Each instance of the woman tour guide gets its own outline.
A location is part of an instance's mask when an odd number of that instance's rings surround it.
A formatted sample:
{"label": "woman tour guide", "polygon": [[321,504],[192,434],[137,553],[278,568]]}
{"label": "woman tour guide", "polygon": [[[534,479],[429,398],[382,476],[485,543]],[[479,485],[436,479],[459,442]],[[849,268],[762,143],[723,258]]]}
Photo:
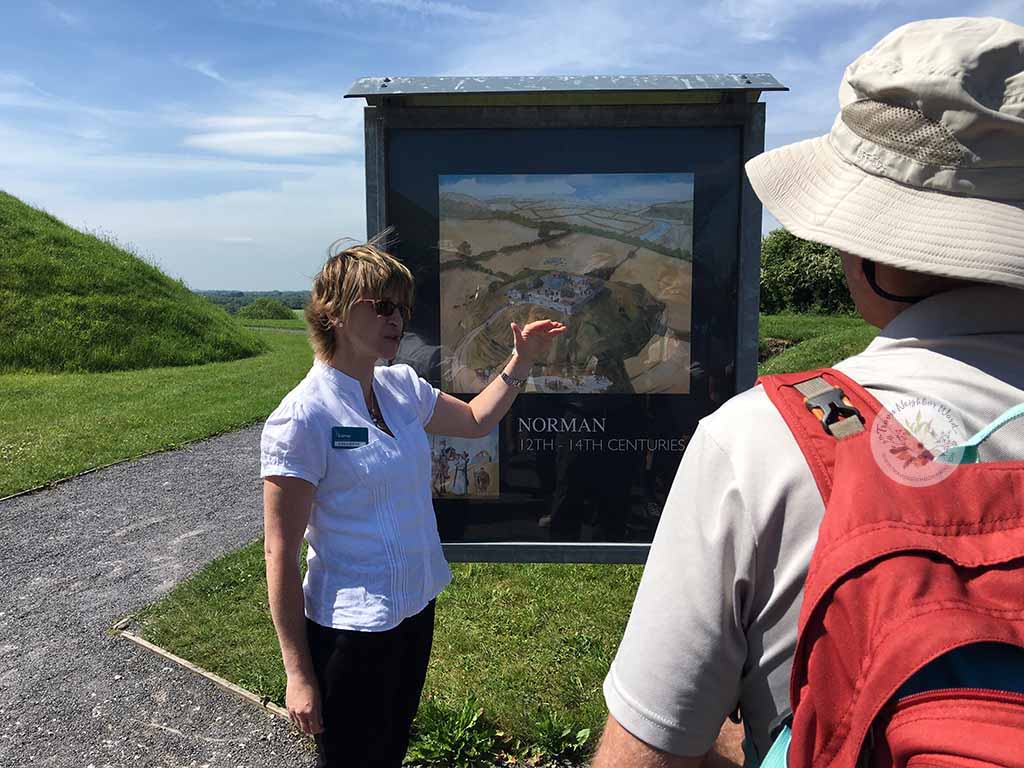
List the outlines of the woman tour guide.
{"label": "woman tour guide", "polygon": [[[433,636],[434,600],[451,578],[440,544],[431,497],[431,461],[427,433],[476,438],[491,432],[508,410],[534,365],[566,327],[546,319],[520,327],[513,323],[514,351],[500,375],[468,403],[438,391],[406,365],[376,366],[377,361],[394,359],[411,311],[414,288],[411,272],[374,242],[345,248],[331,256],[314,279],[305,318],[316,357],[309,373],[284,399],[266,422],[261,440],[261,475],[264,480],[265,553],[269,602],[287,676],[286,707],[295,726],[315,737],[319,766],[401,766],[424,681]],[[300,580],[299,551],[304,537],[308,544],[306,578]]]}

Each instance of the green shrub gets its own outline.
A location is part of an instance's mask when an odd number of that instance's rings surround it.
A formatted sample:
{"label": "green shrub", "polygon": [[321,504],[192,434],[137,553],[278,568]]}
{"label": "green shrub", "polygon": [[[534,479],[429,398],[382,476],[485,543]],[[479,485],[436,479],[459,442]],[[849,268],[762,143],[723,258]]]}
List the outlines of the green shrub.
{"label": "green shrub", "polygon": [[237,317],[252,319],[294,319],[294,314],[289,306],[278,300],[267,297],[261,297],[240,308],[237,313]]}
{"label": "green shrub", "polygon": [[581,727],[567,716],[555,710],[546,710],[534,723],[535,731],[532,744],[527,751],[527,764],[555,768],[582,764],[587,755],[592,729]]}
{"label": "green shrub", "polygon": [[437,766],[447,768],[484,768],[495,764],[498,751],[498,734],[494,726],[483,718],[483,710],[473,698],[467,698],[459,708],[450,708],[431,698],[423,701],[418,711],[411,742],[405,759],[405,763],[421,766]]}
{"label": "green shrub", "polygon": [[776,229],[763,239],[761,249],[761,311],[769,314],[785,312],[849,313],[854,311],[854,306],[846,285],[839,254],[833,248],[801,239],[782,229]]}

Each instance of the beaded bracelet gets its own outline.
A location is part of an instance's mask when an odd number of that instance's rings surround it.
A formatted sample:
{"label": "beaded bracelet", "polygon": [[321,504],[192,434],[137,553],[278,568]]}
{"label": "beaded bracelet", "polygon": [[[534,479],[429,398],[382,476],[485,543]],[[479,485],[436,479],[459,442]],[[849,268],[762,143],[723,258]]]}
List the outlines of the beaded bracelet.
{"label": "beaded bracelet", "polygon": [[526,384],[527,380],[526,378],[518,378],[511,376],[504,371],[502,371],[500,375],[502,379],[507,385],[518,388],[522,388]]}

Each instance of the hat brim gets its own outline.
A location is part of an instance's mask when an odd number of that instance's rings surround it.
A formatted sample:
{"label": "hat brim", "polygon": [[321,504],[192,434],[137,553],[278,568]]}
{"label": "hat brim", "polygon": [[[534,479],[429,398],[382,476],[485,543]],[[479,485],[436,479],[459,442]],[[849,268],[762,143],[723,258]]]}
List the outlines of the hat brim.
{"label": "hat brim", "polygon": [[746,162],[749,181],[763,204],[789,232],[802,238],[825,244],[866,259],[913,271],[998,284],[1024,289],[1024,203],[973,198],[911,187],[868,173],[843,159],[825,136],[773,149]]}

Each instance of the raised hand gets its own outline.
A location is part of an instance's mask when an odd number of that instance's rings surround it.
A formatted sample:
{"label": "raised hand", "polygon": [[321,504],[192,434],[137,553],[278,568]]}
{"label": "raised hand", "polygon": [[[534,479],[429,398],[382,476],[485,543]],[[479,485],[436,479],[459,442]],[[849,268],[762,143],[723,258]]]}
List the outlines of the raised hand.
{"label": "raised hand", "polygon": [[511,326],[514,336],[514,345],[517,356],[532,365],[545,357],[556,337],[566,331],[567,327],[559,322],[546,319],[529,323],[524,328],[520,328],[517,323],[512,322]]}

